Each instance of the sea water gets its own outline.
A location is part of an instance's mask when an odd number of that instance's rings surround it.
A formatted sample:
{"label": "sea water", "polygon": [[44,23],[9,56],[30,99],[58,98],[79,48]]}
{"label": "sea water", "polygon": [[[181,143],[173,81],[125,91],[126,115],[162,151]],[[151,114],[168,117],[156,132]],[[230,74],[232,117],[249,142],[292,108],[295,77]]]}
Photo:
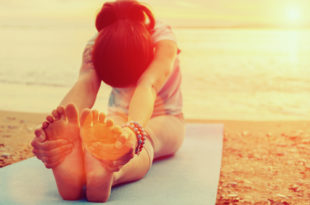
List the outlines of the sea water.
{"label": "sea water", "polygon": [[[183,77],[183,82],[182,86],[184,102],[184,110],[186,118],[213,119],[270,120],[303,119],[310,119],[310,30],[217,29],[202,29],[174,28],[178,41],[178,46],[182,51],[179,55]],[[95,30],[87,26],[73,26],[67,27],[59,26],[0,26],[0,110],[14,110],[30,112],[49,112],[50,106],[57,106],[57,103],[76,81],[81,63],[82,52],[87,41],[95,34]],[[40,103],[40,95],[30,90],[44,89],[44,98],[50,97],[46,92],[58,90],[56,100],[51,99]],[[100,93],[104,93],[102,97],[98,99],[100,105],[105,103],[110,90],[107,86],[103,86]],[[24,102],[37,104],[42,106],[23,106]],[[21,93],[21,89],[28,91],[26,96]],[[43,106],[47,102],[51,103],[47,106]],[[32,102],[33,97],[36,101]]]}

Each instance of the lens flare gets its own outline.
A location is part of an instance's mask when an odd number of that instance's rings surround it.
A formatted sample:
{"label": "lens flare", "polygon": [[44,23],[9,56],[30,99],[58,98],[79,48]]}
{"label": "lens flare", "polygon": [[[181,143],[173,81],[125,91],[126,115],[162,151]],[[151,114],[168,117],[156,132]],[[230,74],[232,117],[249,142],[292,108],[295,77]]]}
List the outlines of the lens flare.
{"label": "lens flare", "polygon": [[289,8],[287,11],[287,17],[290,23],[299,23],[299,22],[301,18],[301,13],[299,9],[297,8]]}

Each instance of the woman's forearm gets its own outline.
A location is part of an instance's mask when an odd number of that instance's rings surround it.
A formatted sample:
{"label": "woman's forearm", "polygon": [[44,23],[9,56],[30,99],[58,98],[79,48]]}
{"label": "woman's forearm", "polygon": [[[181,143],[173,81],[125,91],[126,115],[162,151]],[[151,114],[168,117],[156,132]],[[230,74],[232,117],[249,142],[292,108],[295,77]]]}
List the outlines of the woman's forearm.
{"label": "woman's forearm", "polygon": [[133,95],[129,106],[128,121],[134,121],[139,122],[144,127],[148,121],[151,117],[154,109],[154,104],[157,96],[157,92],[159,91],[166,81],[172,69],[172,65],[171,60],[163,58],[155,59],[150,65],[147,71],[143,75],[138,83]]}
{"label": "woman's forearm", "polygon": [[143,126],[145,126],[148,121],[151,117],[153,112],[155,100],[156,100],[156,92],[154,88],[148,84],[140,84],[142,85],[138,85],[133,95],[130,103],[128,117],[128,121],[135,121],[142,125]]}
{"label": "woman's forearm", "polygon": [[94,105],[98,91],[100,87],[100,82],[96,82],[93,78],[86,74],[85,75],[83,74],[66,95],[61,102],[60,105],[66,106],[67,104],[72,103],[76,105],[79,111],[81,111],[85,108],[90,108]]}

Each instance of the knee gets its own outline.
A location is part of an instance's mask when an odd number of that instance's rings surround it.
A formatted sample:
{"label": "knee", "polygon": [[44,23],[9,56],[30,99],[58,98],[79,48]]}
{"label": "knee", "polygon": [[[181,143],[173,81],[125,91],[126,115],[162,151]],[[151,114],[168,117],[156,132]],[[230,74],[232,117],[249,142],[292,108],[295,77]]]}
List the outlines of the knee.
{"label": "knee", "polygon": [[184,139],[184,135],[180,135],[182,136],[177,136],[175,141],[173,142],[175,143],[171,143],[172,145],[170,149],[170,153],[171,152],[170,154],[174,154],[180,149],[183,143]]}

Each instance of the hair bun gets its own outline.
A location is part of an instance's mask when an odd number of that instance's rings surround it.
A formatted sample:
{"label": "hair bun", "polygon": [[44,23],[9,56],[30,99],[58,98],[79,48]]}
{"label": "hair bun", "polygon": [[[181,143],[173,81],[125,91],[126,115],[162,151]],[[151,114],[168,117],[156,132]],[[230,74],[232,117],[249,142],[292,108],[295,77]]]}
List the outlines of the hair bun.
{"label": "hair bun", "polygon": [[124,0],[122,1],[110,2],[104,3],[102,8],[98,14],[96,18],[96,27],[99,33],[103,28],[104,28],[120,20],[129,20],[135,22],[144,24],[150,31],[154,28],[155,22],[154,17],[151,11],[145,6],[135,1],[131,0]]}

